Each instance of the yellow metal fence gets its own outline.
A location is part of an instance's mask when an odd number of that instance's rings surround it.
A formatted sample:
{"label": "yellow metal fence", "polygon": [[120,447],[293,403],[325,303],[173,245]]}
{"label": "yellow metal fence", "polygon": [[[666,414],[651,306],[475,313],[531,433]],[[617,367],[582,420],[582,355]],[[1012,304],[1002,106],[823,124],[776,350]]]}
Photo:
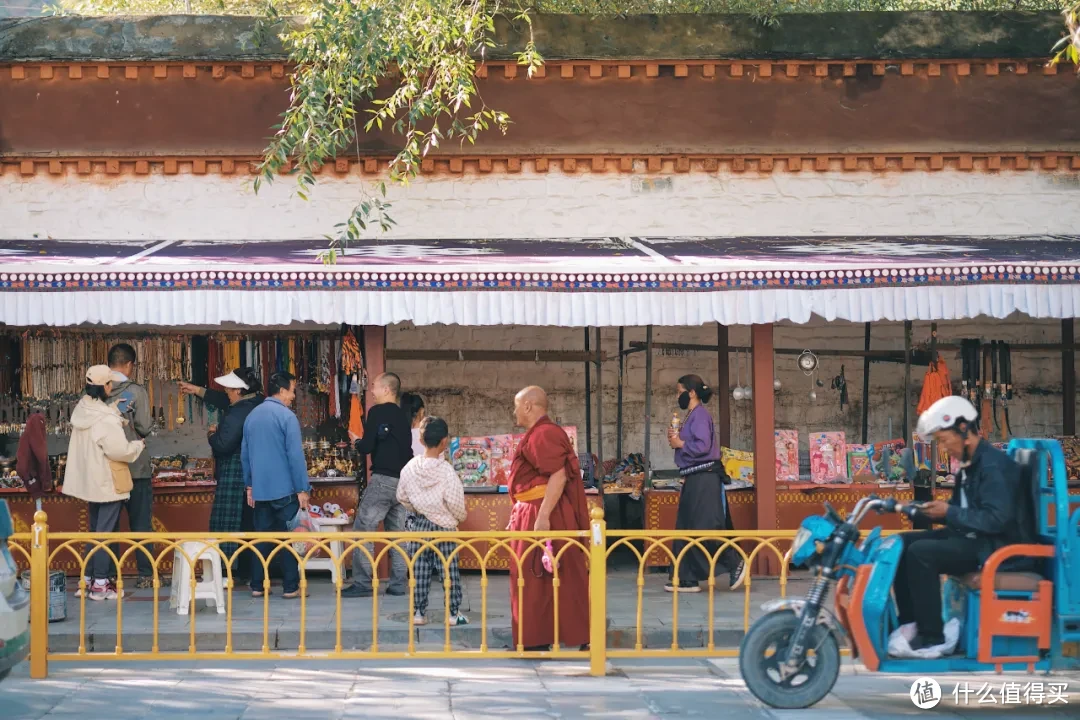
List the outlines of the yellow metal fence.
{"label": "yellow metal fence", "polygon": [[[671,594],[671,645],[645,642],[647,568],[657,560],[678,567],[692,547],[706,551],[714,568],[726,548],[733,548],[750,568],[763,555],[772,555],[779,566],[778,596],[786,595],[788,580],[786,550],[795,532],[785,531],[759,532],[607,531],[601,509],[593,509],[590,529],[578,532],[328,533],[109,533],[50,533],[45,512],[37,512],[31,533],[12,536],[9,545],[15,558],[30,569],[31,603],[31,677],[47,677],[49,661],[100,660],[153,660],[295,658],[343,659],[396,658],[513,658],[548,657],[588,659],[592,675],[603,675],[607,658],[651,656],[734,656],[738,648],[715,644],[717,592],[727,592],[724,579],[719,588],[713,574],[692,602],[705,604],[705,642],[688,648],[679,643],[680,606],[688,601],[680,594]],[[125,601],[103,606],[115,609],[115,648],[87,647],[88,603],[85,580],[91,557],[105,552],[118,569],[140,553],[151,560],[153,568],[152,616],[148,648],[125,648]],[[554,572],[554,643],[549,651],[529,651],[519,638],[529,617],[517,617],[518,644],[500,649],[491,646],[488,634],[497,629],[489,619],[492,592],[510,594],[506,574],[489,569],[497,552],[506,550],[517,573],[519,593],[535,558],[542,554],[548,539],[557,543]],[[300,598],[286,611],[300,616],[296,648],[271,647],[271,623],[284,601],[267,593],[261,597],[261,642],[258,647],[238,647],[235,626],[250,619],[237,617],[237,601],[247,599],[234,581],[231,559],[260,545],[272,548],[266,556],[259,554],[268,588],[272,560],[283,552],[292,555],[300,566]],[[409,584],[406,639],[380,643],[380,598],[378,572],[373,573],[370,641],[365,649],[346,641],[343,597],[344,558],[359,551],[375,569],[394,552],[402,557],[408,570]],[[162,565],[167,559],[188,564],[191,595],[195,597],[197,555],[184,543],[196,543],[200,553],[208,547],[224,566],[225,617],[191,611],[186,617],[187,651],[160,647],[162,622],[182,622],[161,609]],[[583,553],[588,568],[590,633],[588,646],[568,648],[560,645],[560,562],[570,553]],[[469,554],[480,568],[480,640],[477,646],[455,648],[451,626],[449,561]],[[66,559],[74,558],[80,585],[78,648],[52,649],[48,619],[50,571]],[[442,567],[443,638],[440,643],[417,640],[412,592],[416,584],[414,549],[432,549]],[[636,560],[636,609],[632,647],[608,647],[609,563],[616,552]],[[322,552],[332,556],[331,542],[344,542],[344,551],[332,561],[336,566],[331,623],[326,607],[310,611],[307,562]],[[749,572],[742,588],[742,631],[750,626],[753,576]],[[302,554],[292,545],[299,540],[311,546]],[[669,546],[677,540],[686,544],[677,555]],[[444,555],[438,545],[452,543],[453,552]],[[228,557],[221,547],[224,543],[237,547]],[[120,571],[116,589],[125,590]]]}

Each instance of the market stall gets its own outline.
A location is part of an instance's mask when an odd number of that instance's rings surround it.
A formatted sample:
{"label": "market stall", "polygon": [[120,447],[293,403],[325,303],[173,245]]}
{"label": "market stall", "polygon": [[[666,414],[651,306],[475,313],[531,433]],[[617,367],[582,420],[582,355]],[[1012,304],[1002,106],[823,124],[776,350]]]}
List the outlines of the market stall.
{"label": "market stall", "polygon": [[[53,531],[87,531],[88,513],[86,503],[62,495],[70,414],[81,396],[85,367],[103,361],[112,345],[125,342],[135,349],[137,357],[135,381],[146,387],[154,425],[147,441],[153,469],[154,531],[193,532],[207,531],[215,494],[214,462],[205,438],[218,423],[225,409],[180,392],[179,381],[188,380],[201,387],[215,387],[212,379],[240,366],[254,367],[265,386],[274,371],[285,370],[297,377],[297,395],[294,407],[304,433],[304,450],[316,504],[343,514],[354,512],[364,476],[363,466],[355,457],[345,431],[352,413],[362,412],[365,370],[355,331],[349,328],[296,332],[269,332],[257,329],[239,329],[209,333],[181,332],[166,327],[157,332],[89,331],[28,330],[0,334],[0,350],[11,363],[0,378],[0,436],[7,440],[5,454],[12,455],[28,417],[36,412],[45,416],[48,449],[55,488],[41,499]],[[0,496],[9,502],[17,532],[28,532],[36,507],[10,460],[0,470]],[[78,571],[75,557],[59,557],[57,567],[72,573]],[[172,558],[165,558],[161,570],[170,572]],[[126,513],[120,529],[128,530]],[[131,561],[125,572],[135,571]]]}

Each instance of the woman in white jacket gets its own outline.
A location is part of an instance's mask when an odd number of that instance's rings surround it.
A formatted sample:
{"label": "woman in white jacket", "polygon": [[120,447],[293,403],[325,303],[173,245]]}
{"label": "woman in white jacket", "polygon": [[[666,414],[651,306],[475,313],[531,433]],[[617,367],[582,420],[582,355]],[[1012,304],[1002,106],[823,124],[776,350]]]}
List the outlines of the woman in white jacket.
{"label": "woman in white jacket", "polygon": [[[86,374],[85,394],[71,414],[71,430],[62,493],[89,503],[89,531],[95,534],[113,532],[117,529],[123,501],[129,497],[132,481],[128,464],[138,458],[145,446],[142,440],[128,441],[125,435],[122,416],[115,406],[106,404],[114,381],[119,379],[106,365],[90,367]],[[89,557],[87,571],[93,579],[88,598],[97,601],[118,599],[118,591],[108,579],[113,561],[103,547],[92,553],[95,546],[89,543],[86,550]]]}

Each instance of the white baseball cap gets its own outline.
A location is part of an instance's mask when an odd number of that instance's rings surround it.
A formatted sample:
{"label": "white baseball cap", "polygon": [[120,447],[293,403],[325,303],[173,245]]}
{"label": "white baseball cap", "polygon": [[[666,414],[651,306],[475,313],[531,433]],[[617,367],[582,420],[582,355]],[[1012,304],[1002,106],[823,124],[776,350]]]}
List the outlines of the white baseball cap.
{"label": "white baseball cap", "polygon": [[235,372],[231,372],[223,376],[216,378],[215,382],[225,388],[244,390],[250,389],[248,385],[235,374]]}
{"label": "white baseball cap", "polygon": [[122,375],[112,370],[106,365],[95,365],[87,369],[86,376],[86,383],[90,385],[103,386],[111,382],[122,382],[127,379]]}

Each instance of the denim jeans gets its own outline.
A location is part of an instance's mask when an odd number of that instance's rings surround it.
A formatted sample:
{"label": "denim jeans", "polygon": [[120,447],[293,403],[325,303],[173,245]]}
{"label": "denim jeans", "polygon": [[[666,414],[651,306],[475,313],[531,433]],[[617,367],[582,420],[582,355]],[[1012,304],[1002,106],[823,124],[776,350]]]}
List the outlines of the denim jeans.
{"label": "denim jeans", "polygon": [[[254,511],[254,531],[259,532],[274,532],[287,533],[287,523],[296,516],[300,508],[298,497],[294,494],[284,498],[268,501],[256,501]],[[297,560],[287,548],[283,547],[275,554],[270,566],[277,565],[281,568],[283,580],[283,592],[289,594],[299,590],[300,576]],[[260,543],[256,546],[257,554],[252,556],[251,583],[252,590],[263,591],[264,573],[262,558],[268,557],[276,545],[269,543]]]}
{"label": "denim jeans", "polygon": [[[359,532],[375,532],[378,528],[378,524],[382,521],[386,532],[405,532],[406,510],[397,500],[398,479],[373,473],[358,507],[353,529]],[[394,547],[388,551],[391,557],[391,573],[388,589],[403,592],[408,588],[408,574],[406,560]],[[372,571],[371,564],[364,553],[355,549],[352,562],[353,579],[361,588],[370,589],[372,585]],[[374,553],[370,543],[364,546],[370,552]]]}

